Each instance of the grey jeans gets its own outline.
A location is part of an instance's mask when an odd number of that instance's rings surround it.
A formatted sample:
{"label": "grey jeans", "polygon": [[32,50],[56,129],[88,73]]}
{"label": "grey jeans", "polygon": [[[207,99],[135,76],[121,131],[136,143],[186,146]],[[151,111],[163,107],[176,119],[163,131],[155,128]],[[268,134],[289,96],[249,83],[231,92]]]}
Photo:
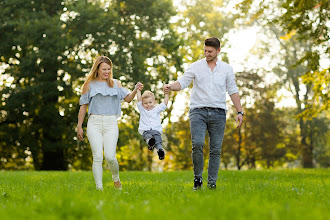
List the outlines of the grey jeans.
{"label": "grey jeans", "polygon": [[194,174],[195,178],[201,178],[202,176],[204,164],[203,153],[203,149],[205,142],[206,130],[209,134],[209,150],[208,179],[208,183],[212,184],[216,184],[220,162],[220,155],[224,134],[226,122],[226,113],[224,109],[216,108],[201,108],[191,109],[189,112],[191,134],[192,146],[192,157]]}
{"label": "grey jeans", "polygon": [[142,135],[147,144],[148,144],[148,140],[153,137],[154,139],[155,137],[155,147],[157,150],[162,148],[162,140],[161,133],[159,131],[155,130],[148,130],[144,131]]}

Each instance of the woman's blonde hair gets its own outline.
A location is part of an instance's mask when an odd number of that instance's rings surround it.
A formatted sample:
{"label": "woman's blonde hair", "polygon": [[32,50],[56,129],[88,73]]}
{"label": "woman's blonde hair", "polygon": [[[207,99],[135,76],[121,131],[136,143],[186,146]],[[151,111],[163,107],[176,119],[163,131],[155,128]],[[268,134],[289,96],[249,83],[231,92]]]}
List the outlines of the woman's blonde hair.
{"label": "woman's blonde hair", "polygon": [[83,87],[88,83],[92,81],[97,79],[98,75],[99,66],[103,63],[105,63],[109,65],[110,67],[110,72],[109,76],[106,81],[110,87],[114,87],[113,73],[112,70],[113,65],[111,60],[108,57],[104,56],[99,56],[95,61],[91,69],[83,86]]}
{"label": "woman's blonde hair", "polygon": [[155,99],[154,94],[150,91],[147,90],[142,94],[141,98],[143,99],[153,97],[151,98]]}

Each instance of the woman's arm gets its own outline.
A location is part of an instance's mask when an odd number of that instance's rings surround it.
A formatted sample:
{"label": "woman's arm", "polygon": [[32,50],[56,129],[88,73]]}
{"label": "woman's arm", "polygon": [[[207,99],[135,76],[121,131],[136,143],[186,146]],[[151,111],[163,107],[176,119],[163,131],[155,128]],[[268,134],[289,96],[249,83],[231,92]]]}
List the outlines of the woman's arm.
{"label": "woman's arm", "polygon": [[[138,82],[135,87],[133,91],[124,98],[125,101],[129,103],[132,101],[137,93],[138,88],[142,88],[141,89],[143,88],[143,84],[139,82]],[[117,80],[118,84],[118,87],[121,88],[122,86],[120,82],[120,81]]]}
{"label": "woman's arm", "polygon": [[83,131],[82,126],[84,119],[87,109],[88,104],[83,104],[85,105],[81,105],[79,111],[78,116],[77,133],[77,137],[81,140],[83,140]]}
{"label": "woman's arm", "polygon": [[[77,137],[81,140],[83,140],[83,131],[82,126],[84,119],[87,110],[88,104],[83,104],[85,105],[81,105],[79,111],[78,116],[77,133]],[[82,94],[84,94],[88,93],[89,89],[89,83],[85,83],[82,88]]]}

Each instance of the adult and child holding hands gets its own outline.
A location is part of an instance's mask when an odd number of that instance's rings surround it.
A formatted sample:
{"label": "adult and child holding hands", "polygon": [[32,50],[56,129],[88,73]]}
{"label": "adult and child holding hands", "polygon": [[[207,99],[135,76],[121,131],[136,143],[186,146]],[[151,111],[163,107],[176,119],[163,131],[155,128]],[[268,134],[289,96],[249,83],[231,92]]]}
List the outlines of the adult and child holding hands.
{"label": "adult and child holding hands", "polygon": [[121,104],[122,100],[130,103],[137,94],[137,106],[140,113],[140,118],[138,131],[144,139],[149,150],[156,150],[160,160],[165,159],[165,152],[162,146],[162,140],[161,136],[162,130],[160,115],[167,107],[170,91],[179,91],[193,83],[190,99],[190,108],[189,113],[192,147],[192,157],[194,176],[194,190],[201,189],[203,184],[202,174],[204,165],[203,152],[206,130],[209,134],[210,144],[207,185],[209,189],[216,189],[216,184],[220,162],[220,154],[226,122],[226,92],[228,93],[237,111],[237,127],[241,127],[243,120],[243,113],[232,67],[217,57],[220,52],[220,41],[213,37],[205,40],[204,49],[204,58],[193,63],[187,68],[183,75],[173,83],[164,85],[163,89],[165,94],[163,102],[157,106],[154,94],[150,90],[142,93],[144,85],[139,81],[131,92],[124,88],[118,80],[113,78],[112,62],[107,56],[101,56],[96,59],[82,87],[82,94],[79,101],[80,107],[78,116],[77,137],[83,141],[83,130],[82,126],[88,107],[87,137],[92,149],[93,159],[92,169],[97,190],[103,190],[102,173],[103,153],[111,172],[115,188],[121,191],[122,187],[119,176],[119,166],[116,157],[116,149],[119,133],[117,120],[121,114]]}

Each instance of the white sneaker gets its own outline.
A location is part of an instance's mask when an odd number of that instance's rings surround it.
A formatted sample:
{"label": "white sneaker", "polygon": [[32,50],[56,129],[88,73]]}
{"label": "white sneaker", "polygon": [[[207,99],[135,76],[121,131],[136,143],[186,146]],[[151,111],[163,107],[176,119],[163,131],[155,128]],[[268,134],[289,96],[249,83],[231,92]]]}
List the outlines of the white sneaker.
{"label": "white sneaker", "polygon": [[103,186],[96,186],[96,190],[101,191],[103,191]]}

